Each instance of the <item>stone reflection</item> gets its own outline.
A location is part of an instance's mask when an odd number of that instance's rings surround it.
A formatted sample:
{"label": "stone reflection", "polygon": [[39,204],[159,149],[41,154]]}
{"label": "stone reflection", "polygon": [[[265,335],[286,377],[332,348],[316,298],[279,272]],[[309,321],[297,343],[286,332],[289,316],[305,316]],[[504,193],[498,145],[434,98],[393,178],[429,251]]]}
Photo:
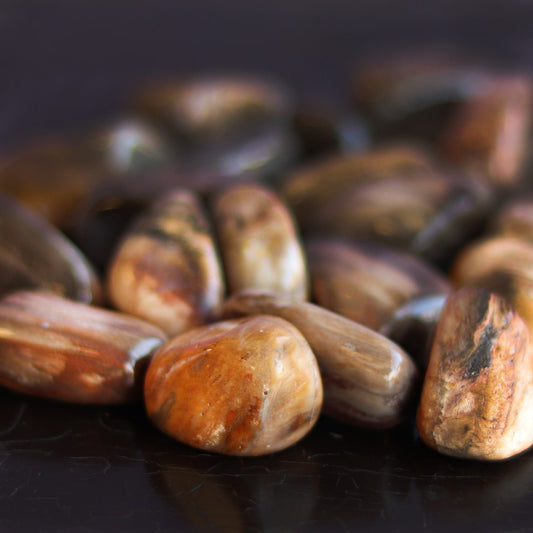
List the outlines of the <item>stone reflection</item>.
{"label": "stone reflection", "polygon": [[478,517],[476,526],[480,528],[487,527],[494,531],[505,529],[508,518],[519,513],[529,512],[528,504],[529,496],[533,488],[533,453],[528,452],[509,461],[491,464],[440,457],[435,453],[424,450],[412,474],[414,487],[420,498],[429,528],[433,525],[444,523],[463,523],[470,520],[474,516]]}
{"label": "stone reflection", "polygon": [[239,458],[199,452],[162,436],[156,439],[145,439],[142,445],[147,473],[153,487],[163,500],[173,507],[176,513],[196,531],[205,530],[240,532],[249,531],[305,531],[312,518],[319,492],[320,466],[307,446],[309,440],[313,445],[313,437],[280,453],[258,458]]}

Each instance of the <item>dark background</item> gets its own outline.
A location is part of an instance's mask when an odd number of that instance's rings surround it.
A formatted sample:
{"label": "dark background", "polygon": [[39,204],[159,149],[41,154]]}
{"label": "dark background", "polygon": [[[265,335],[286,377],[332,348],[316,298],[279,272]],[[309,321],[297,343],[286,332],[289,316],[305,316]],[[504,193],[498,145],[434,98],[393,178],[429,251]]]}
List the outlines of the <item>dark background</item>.
{"label": "dark background", "polygon": [[[141,408],[84,408],[38,401],[0,391],[0,532],[230,531],[533,531],[533,453],[528,453],[505,463],[487,464],[456,460],[438,455],[420,444],[411,420],[393,431],[370,433],[325,420],[299,445],[274,456],[249,460],[216,456],[192,450],[160,435],[145,419]],[[370,52],[453,46],[466,55],[494,63],[531,69],[533,56],[533,4],[526,1],[459,2],[317,1],[224,2],[206,1],[0,0],[0,154],[47,133],[66,133],[94,124],[121,109],[133,88],[153,78],[211,70],[268,73],[290,84],[301,98],[345,99],[351,70]]]}

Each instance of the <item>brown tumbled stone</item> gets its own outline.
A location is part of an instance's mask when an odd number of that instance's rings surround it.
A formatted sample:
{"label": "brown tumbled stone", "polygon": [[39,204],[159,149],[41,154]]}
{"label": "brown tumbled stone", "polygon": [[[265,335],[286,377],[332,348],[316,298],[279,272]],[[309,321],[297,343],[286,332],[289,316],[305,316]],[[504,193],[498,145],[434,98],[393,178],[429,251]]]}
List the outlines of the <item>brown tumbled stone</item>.
{"label": "brown tumbled stone", "polygon": [[286,89],[268,81],[250,78],[236,77],[212,77],[160,83],[148,87],[138,95],[135,105],[138,111],[165,127],[170,131],[191,143],[202,144],[217,142],[243,136],[268,122],[285,120],[289,112],[291,97]]}
{"label": "brown tumbled stone", "polygon": [[152,359],[145,379],[145,402],[148,415],[159,429],[182,442],[201,449],[231,455],[262,455],[275,452],[290,446],[307,434],[318,418],[322,402],[322,384],[314,355],[302,335],[289,323],[276,317],[258,316],[237,320],[229,320],[198,328],[176,337],[163,346]]}
{"label": "brown tumbled stone", "polygon": [[370,119],[378,136],[399,136],[420,138],[426,141],[436,139],[460,103],[470,99],[484,89],[491,79],[491,73],[464,59],[463,50],[460,56],[451,49],[438,51],[392,54],[388,53],[386,57],[371,57],[357,69],[352,84],[352,93],[356,104]]}
{"label": "brown tumbled stone", "polygon": [[316,224],[315,216],[326,205],[346,192],[352,186],[397,175],[426,174],[430,173],[432,168],[430,158],[422,151],[406,146],[400,145],[370,150],[354,154],[336,155],[306,166],[289,174],[282,186],[281,192],[294,212],[298,221],[305,228],[313,228]]}
{"label": "brown tumbled stone", "polygon": [[298,171],[289,176],[282,190],[305,235],[337,236],[377,241],[411,251],[431,261],[442,262],[468,238],[482,227],[492,202],[491,190],[482,182],[474,178],[438,172],[420,152],[397,147],[377,149],[349,156],[338,156]]}
{"label": "brown tumbled stone", "polygon": [[475,242],[463,249],[455,260],[450,273],[452,281],[456,287],[474,286],[482,288],[501,295],[513,305],[533,333],[533,244],[513,237],[498,236]]}
{"label": "brown tumbled stone", "polygon": [[41,217],[8,198],[0,195],[0,266],[2,273],[0,280],[0,295],[19,289],[36,288],[45,289],[71,299],[87,303],[98,303],[103,297],[101,285],[92,267],[84,256],[68,239]]}
{"label": "brown tumbled stone", "polygon": [[442,153],[447,160],[467,170],[485,176],[491,184],[503,187],[508,187],[516,184],[523,169],[527,153],[533,106],[533,91],[530,79],[517,76],[496,79],[483,91],[470,101],[464,103],[444,133],[441,143]]}
{"label": "brown tumbled stone", "polygon": [[381,335],[344,317],[308,302],[295,302],[274,294],[257,291],[243,291],[227,300],[224,310],[228,316],[262,314],[272,314],[287,320],[299,329],[311,347],[320,367],[324,388],[324,412],[345,422],[360,426],[382,428],[394,426],[403,420],[417,380],[418,372],[411,358],[399,347]]}
{"label": "brown tumbled stone", "polygon": [[171,193],[151,206],[148,212],[141,216],[124,238],[117,250],[111,263],[108,276],[108,290],[112,303],[119,309],[158,325],[169,335],[177,334],[213,319],[217,316],[224,292],[224,284],[217,254],[209,225],[198,197],[190,191],[180,190]]}
{"label": "brown tumbled stone", "polygon": [[0,385],[22,393],[66,402],[92,404],[122,404],[139,398],[139,381],[147,359],[167,338],[158,328],[133,317],[71,301],[52,294],[36,291],[26,291],[11,294],[0,301]]}
{"label": "brown tumbled stone", "polygon": [[225,273],[229,291],[234,292],[244,289],[262,289],[283,294],[296,299],[303,299],[307,298],[308,282],[307,268],[303,250],[293,221],[287,209],[273,192],[258,184],[247,184],[234,186],[217,195],[213,202],[212,213],[225,269]]}
{"label": "brown tumbled stone", "polygon": [[417,418],[419,434],[427,445],[447,455],[484,460],[499,460],[508,458],[529,448],[533,443],[533,431],[531,423],[533,412],[533,357],[528,329],[522,320],[501,297],[477,288],[463,288],[448,299],[439,322],[423,387]]}
{"label": "brown tumbled stone", "polygon": [[328,239],[312,239],[306,245],[306,249],[311,279],[312,294],[315,302],[320,305],[375,330],[387,322],[395,311],[410,299],[424,295],[449,292],[450,288],[445,277],[415,256],[384,245],[352,242]]}

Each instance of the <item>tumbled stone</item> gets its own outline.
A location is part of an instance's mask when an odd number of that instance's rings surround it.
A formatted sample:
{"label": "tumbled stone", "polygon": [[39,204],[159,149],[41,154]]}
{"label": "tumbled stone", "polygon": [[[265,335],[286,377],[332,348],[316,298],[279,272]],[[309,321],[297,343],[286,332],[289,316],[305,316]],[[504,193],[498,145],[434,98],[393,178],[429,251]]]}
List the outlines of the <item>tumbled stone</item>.
{"label": "tumbled stone", "polygon": [[266,122],[275,122],[287,119],[291,105],[291,97],[285,88],[269,81],[242,77],[210,77],[155,84],[147,88],[139,94],[136,100],[136,109],[187,142],[194,144],[207,144],[235,139],[241,139],[258,128],[262,128]]}
{"label": "tumbled stone", "polygon": [[111,262],[107,282],[110,299],[118,309],[158,325],[169,335],[177,334],[213,319],[217,316],[224,292],[224,284],[220,265],[210,227],[198,197],[194,193],[184,190],[176,190],[157,202],[136,221],[119,246]]}
{"label": "tumbled stone", "polygon": [[352,91],[355,103],[371,121],[375,132],[380,137],[396,137],[400,136],[433,141],[437,139],[442,130],[460,103],[472,98],[486,87],[491,78],[490,72],[464,59],[464,54],[459,55],[450,50],[442,50],[437,53],[433,51],[429,54],[421,52],[370,58],[359,66],[353,78]]}
{"label": "tumbled stone", "polygon": [[262,455],[279,451],[295,443],[308,433],[318,418],[322,402],[322,388],[320,375],[313,353],[300,333],[288,322],[272,316],[260,316],[220,322],[198,328],[176,337],[163,346],[153,358],[147,372],[144,391],[147,413],[157,427],[177,440],[200,449],[224,454],[249,456]]}
{"label": "tumbled stone", "polygon": [[415,256],[384,245],[328,239],[313,239],[306,243],[306,249],[310,273],[313,299],[317,304],[362,324],[372,329],[377,330],[388,321],[397,309],[411,299],[424,295],[449,292],[450,287],[444,276]]}
{"label": "tumbled stone", "polygon": [[298,221],[305,229],[317,227],[315,216],[322,209],[355,185],[397,175],[426,174],[432,172],[432,164],[428,155],[417,149],[402,145],[394,145],[385,148],[373,149],[358,153],[331,156],[298,169],[288,175],[281,188],[281,193],[293,210]]}
{"label": "tumbled stone", "polygon": [[258,291],[244,291],[233,296],[227,300],[224,309],[227,316],[266,314],[276,315],[292,323],[305,337],[317,359],[321,372],[324,389],[324,412],[336,418],[354,425],[376,428],[392,427],[404,419],[418,376],[417,370],[409,355],[387,338],[357,323],[330,311],[310,303],[292,301],[274,294]]}
{"label": "tumbled stone", "polygon": [[419,255],[432,262],[442,263],[462,244],[482,227],[487,216],[492,200],[490,190],[479,181],[449,174],[415,172],[402,174],[394,174],[373,179],[363,180],[338,190],[336,194],[325,198],[324,202],[314,207],[300,222],[308,234],[338,236],[376,241],[407,250]]}
{"label": "tumbled stone", "polygon": [[0,294],[26,288],[42,288],[74,300],[88,303],[101,301],[103,297],[101,285],[92,267],[80,251],[62,234],[41,217],[8,198],[0,195],[0,265],[3,273],[0,279]]}
{"label": "tumbled stone", "polygon": [[444,454],[460,457],[485,460],[499,460],[508,458],[529,448],[533,443],[533,428],[531,424],[533,413],[533,359],[528,328],[517,314],[501,297],[476,288],[465,288],[450,296],[446,304],[439,322],[423,387],[417,418],[417,425],[422,440],[429,446]]}
{"label": "tumbled stone", "polygon": [[306,261],[293,220],[287,209],[275,194],[263,186],[256,184],[246,184],[231,187],[218,194],[212,203],[212,214],[225,270],[226,279],[229,291],[234,292],[244,289],[263,289],[283,294],[296,299],[303,299],[307,298],[308,280]]}
{"label": "tumbled stone", "polygon": [[443,134],[441,142],[442,154],[450,162],[468,171],[484,176],[490,183],[500,187],[509,187],[514,185],[520,180],[528,152],[533,104],[533,92],[530,80],[524,77],[517,76],[497,78],[482,92],[470,101],[464,103]]}
{"label": "tumbled stone", "polygon": [[450,272],[451,279],[456,287],[476,286],[501,295],[512,304],[529,327],[533,334],[533,244],[514,237],[496,236],[479,241],[473,242],[456,257]]}
{"label": "tumbled stone", "polygon": [[65,402],[92,404],[121,404],[138,399],[140,395],[140,383],[147,358],[166,340],[165,336],[158,328],[129,316],[65,299],[56,295],[37,291],[15,292],[0,301],[0,385],[22,393]]}

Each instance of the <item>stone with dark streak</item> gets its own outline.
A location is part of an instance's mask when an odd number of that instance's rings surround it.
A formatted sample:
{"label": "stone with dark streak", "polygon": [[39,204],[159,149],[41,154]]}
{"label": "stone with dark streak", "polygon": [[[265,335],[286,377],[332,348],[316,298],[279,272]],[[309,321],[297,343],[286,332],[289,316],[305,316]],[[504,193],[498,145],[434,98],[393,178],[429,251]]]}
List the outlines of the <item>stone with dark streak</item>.
{"label": "stone with dark streak", "polygon": [[65,402],[89,404],[121,404],[141,399],[140,388],[147,359],[166,339],[164,333],[154,326],[129,316],[71,301],[50,293],[35,291],[21,291],[9,295],[0,301],[0,385],[22,393]]}
{"label": "stone with dark streak", "polygon": [[395,426],[404,419],[418,378],[417,369],[408,354],[387,338],[349,319],[308,302],[298,302],[269,293],[258,291],[244,291],[233,296],[225,302],[224,312],[228,316],[263,314],[272,314],[289,321],[300,330],[313,350],[321,370],[324,388],[324,411],[331,416],[350,424],[364,427],[385,428]]}
{"label": "stone with dark streak", "polygon": [[176,190],[152,205],[150,209],[139,218],[118,247],[112,260],[108,275],[108,290],[112,303],[120,310],[142,318],[159,326],[170,335],[177,334],[202,324],[217,317],[224,292],[224,283],[219,260],[207,218],[197,195],[187,190]]}
{"label": "stone with dark streak", "polygon": [[529,448],[533,443],[533,355],[530,344],[530,336],[527,326],[507,302],[499,296],[482,289],[467,287],[451,295],[447,301],[438,325],[422,392],[417,418],[418,429],[424,443],[442,453],[459,457],[484,460],[499,460],[508,458]]}
{"label": "stone with dark streak", "polygon": [[145,402],[148,415],[159,429],[176,439],[196,448],[229,455],[254,456],[276,452],[294,444],[308,433],[319,416],[323,395],[320,375],[315,358],[307,342],[296,328],[282,319],[271,316],[258,316],[249,318],[224,321],[198,328],[176,337],[163,346],[152,359],[145,380]]}
{"label": "stone with dark streak", "polygon": [[388,147],[332,159],[295,172],[289,176],[283,187],[283,192],[305,235],[331,236],[376,241],[410,251],[432,262],[443,263],[468,239],[482,228],[492,201],[492,193],[487,185],[474,178],[435,170],[423,153],[399,147]]}
{"label": "stone with dark streak", "polygon": [[480,287],[503,296],[512,304],[533,333],[533,244],[519,238],[511,236],[494,236],[471,244],[462,251],[455,260],[451,270],[451,278],[456,287],[473,286]]}

